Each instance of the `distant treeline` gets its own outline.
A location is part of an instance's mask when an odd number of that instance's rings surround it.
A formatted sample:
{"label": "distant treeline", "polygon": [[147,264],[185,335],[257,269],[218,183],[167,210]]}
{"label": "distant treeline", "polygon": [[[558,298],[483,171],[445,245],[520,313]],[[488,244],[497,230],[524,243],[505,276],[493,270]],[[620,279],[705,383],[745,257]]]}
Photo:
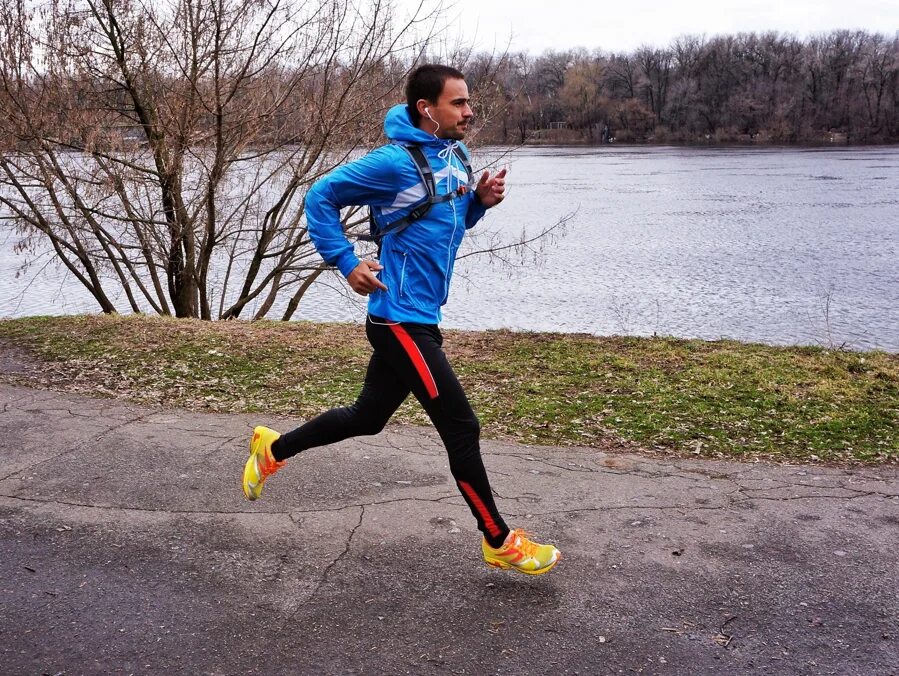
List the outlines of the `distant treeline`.
{"label": "distant treeline", "polygon": [[[666,47],[642,47],[630,53],[591,52],[581,48],[533,55],[526,53],[488,54],[462,50],[452,55],[424,57],[453,63],[466,73],[479,123],[478,143],[572,142],[701,143],[724,142],[786,144],[838,143],[865,144],[899,142],[899,31],[890,38],[881,33],[841,30],[805,39],[772,31],[710,37],[682,36]],[[230,100],[254,112],[251,124],[240,122],[241,136],[249,127],[255,144],[318,144],[323,135],[334,145],[371,145],[378,142],[381,111],[402,97],[403,82],[414,62],[410,55],[387,52],[363,71],[339,58],[298,62],[285,58],[269,61],[253,72],[252,85],[241,80]],[[149,126],[116,81],[111,87],[104,72],[90,64],[50,70],[34,63],[22,68],[23,57],[0,48],[0,57],[13,77],[0,77],[0,114],[0,132],[0,151],[23,147],[36,134],[76,149],[146,143]],[[214,77],[201,69],[191,76],[181,67],[138,60],[140,52],[134,48],[122,58],[135,61],[136,81],[160,100],[159,121],[171,120],[174,128],[165,132],[182,144],[207,145],[220,121],[213,110],[198,110],[189,128],[177,121],[193,106],[192,97],[215,89]],[[330,102],[346,83],[366,87],[372,116]],[[40,125],[17,123],[23,103],[42,111]],[[62,60],[65,47],[43,50]]]}
{"label": "distant treeline", "polygon": [[899,32],[890,37],[861,31],[841,30],[804,39],[775,32],[727,35],[708,38],[693,36],[680,37],[667,47],[643,47],[627,54],[575,50],[547,52],[541,55],[511,54],[500,60],[482,55],[471,59],[466,72],[482,99],[491,90],[495,104],[503,101],[485,132],[493,142],[524,142],[536,140],[588,142],[633,142],[882,143],[899,141]]}

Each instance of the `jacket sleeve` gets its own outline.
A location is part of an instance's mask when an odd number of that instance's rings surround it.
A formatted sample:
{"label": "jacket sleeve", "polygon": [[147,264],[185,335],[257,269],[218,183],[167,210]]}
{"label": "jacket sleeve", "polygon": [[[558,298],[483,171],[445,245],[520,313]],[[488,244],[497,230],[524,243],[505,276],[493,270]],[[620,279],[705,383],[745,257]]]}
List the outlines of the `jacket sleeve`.
{"label": "jacket sleeve", "polygon": [[392,201],[399,189],[400,162],[393,147],[384,146],[355,161],[339,167],[315,183],[306,194],[305,207],[309,235],[316,249],[327,264],[336,266],[346,278],[360,262],[355,254],[353,244],[346,238],[340,218],[341,209],[353,205],[365,206],[386,204]]}
{"label": "jacket sleeve", "polygon": [[472,228],[485,214],[487,209],[486,208],[478,197],[474,189],[473,189],[465,196],[469,201],[468,207],[465,218],[465,225],[466,229]]}

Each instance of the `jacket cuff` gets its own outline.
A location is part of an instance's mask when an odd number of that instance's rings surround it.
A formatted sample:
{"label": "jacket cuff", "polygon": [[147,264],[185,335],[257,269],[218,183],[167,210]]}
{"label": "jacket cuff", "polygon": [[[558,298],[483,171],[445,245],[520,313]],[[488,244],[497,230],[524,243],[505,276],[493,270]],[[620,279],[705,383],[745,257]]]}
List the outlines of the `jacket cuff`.
{"label": "jacket cuff", "polygon": [[360,261],[351,250],[341,255],[337,262],[337,266],[342,275],[347,278],[354,269],[359,265]]}
{"label": "jacket cuff", "polygon": [[466,217],[466,228],[471,229],[486,213],[487,209],[481,201],[476,192],[472,191],[471,196],[471,200]]}

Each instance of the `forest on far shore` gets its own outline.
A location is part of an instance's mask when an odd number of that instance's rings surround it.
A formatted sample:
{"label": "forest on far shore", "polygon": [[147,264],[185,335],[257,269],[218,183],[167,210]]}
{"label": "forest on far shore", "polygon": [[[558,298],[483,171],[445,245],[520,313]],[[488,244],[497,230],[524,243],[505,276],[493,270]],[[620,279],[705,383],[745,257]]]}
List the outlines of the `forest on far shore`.
{"label": "forest on far shore", "polygon": [[890,38],[880,33],[840,30],[804,39],[776,32],[735,34],[710,37],[682,36],[665,47],[646,46],[629,53],[608,53],[578,49],[546,52],[537,56],[521,53],[497,57],[482,55],[472,57],[466,68],[470,84],[482,99],[492,92],[495,105],[502,102],[503,113],[491,116],[485,132],[491,141],[513,143],[533,141],[602,143],[612,142],[696,143],[729,142],[787,144],[824,143],[889,143],[899,141],[899,31]]}
{"label": "forest on far shore", "polygon": [[[666,46],[643,46],[628,53],[578,48],[542,52],[478,52],[462,45],[449,50],[439,39],[418,39],[404,26],[391,26],[389,16],[374,12],[371,20],[380,30],[357,36],[357,53],[342,45],[309,39],[310,24],[292,28],[291,39],[275,46],[264,60],[253,52],[259,42],[242,22],[253,6],[248,0],[232,0],[229,11],[184,28],[180,2],[168,2],[154,19],[145,9],[126,12],[108,25],[121,32],[118,50],[110,50],[102,20],[93,27],[63,8],[50,21],[41,14],[0,22],[18,46],[0,50],[0,131],[0,150],[20,149],[39,136],[74,150],[152,143],[155,123],[177,128],[178,143],[206,146],[217,127],[233,120],[243,139],[249,118],[253,141],[268,144],[317,144],[322,137],[341,147],[370,146],[379,142],[383,109],[403,99],[403,82],[413,66],[425,61],[448,63],[465,72],[477,118],[470,143],[657,143],[874,144],[899,142],[899,30],[890,35],[859,30],[837,30],[805,37],[776,32],[680,36]],[[227,21],[233,22],[228,45],[208,41],[200,32]],[[170,22],[180,39],[170,41],[143,28],[148,18],[159,24]],[[347,107],[343,92],[363,92],[364,108]],[[196,108],[197,99],[211,96],[230,103],[233,113],[215,104]],[[152,111],[134,105],[135,96],[157,100]],[[228,61],[253,60],[255,71],[233,67]],[[266,18],[260,31],[278,31]],[[25,109],[41,111],[39,125]],[[76,50],[59,35],[83,45]],[[408,44],[399,49],[396,42],[408,35]],[[296,20],[286,15],[281,26]]]}

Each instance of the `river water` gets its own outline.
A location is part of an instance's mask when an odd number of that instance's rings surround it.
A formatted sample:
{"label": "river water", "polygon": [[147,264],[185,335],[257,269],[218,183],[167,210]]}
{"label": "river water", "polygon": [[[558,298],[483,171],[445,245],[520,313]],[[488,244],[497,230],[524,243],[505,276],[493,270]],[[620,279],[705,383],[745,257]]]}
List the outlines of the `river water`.
{"label": "river water", "polygon": [[[686,148],[652,147],[573,148],[541,147],[516,150],[509,158],[508,198],[477,227],[508,242],[536,232],[574,211],[563,235],[544,241],[540,255],[517,258],[513,268],[479,255],[460,260],[442,325],[448,328],[526,330],[735,339],[776,344],[844,345],[851,348],[899,351],[899,148],[830,149]],[[16,278],[18,259],[12,252],[15,235],[0,233],[0,317],[97,311],[94,301],[62,271],[52,266]],[[298,310],[296,319],[362,321],[364,308],[335,274],[312,290]],[[486,234],[469,242],[469,250],[487,245]]]}

